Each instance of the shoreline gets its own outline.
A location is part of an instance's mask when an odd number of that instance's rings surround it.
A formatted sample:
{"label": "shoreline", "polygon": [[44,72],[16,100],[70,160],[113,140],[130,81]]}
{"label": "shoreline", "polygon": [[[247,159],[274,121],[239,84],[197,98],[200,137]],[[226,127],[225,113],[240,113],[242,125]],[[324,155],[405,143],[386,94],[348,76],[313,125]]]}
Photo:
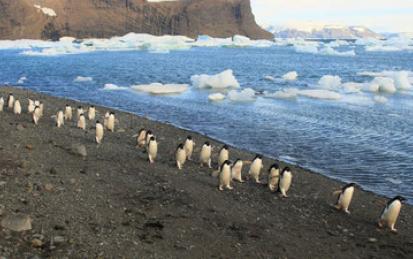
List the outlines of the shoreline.
{"label": "shoreline", "polygon": [[[5,198],[0,204],[5,206],[5,213],[20,211],[33,216],[33,230],[22,234],[7,233],[0,238],[0,246],[12,249],[5,256],[17,257],[29,253],[49,257],[74,257],[99,255],[99,251],[105,252],[105,258],[118,255],[110,246],[100,245],[102,237],[91,237],[95,231],[122,251],[122,255],[129,257],[137,254],[152,258],[175,257],[192,254],[188,257],[260,257],[317,258],[376,257],[391,258],[395,256],[408,258],[413,252],[413,209],[411,205],[403,206],[397,226],[400,234],[394,235],[387,230],[379,230],[374,226],[384,205],[377,204],[389,200],[373,192],[357,188],[349,216],[334,210],[331,206],[336,199],[331,193],[343,186],[342,182],[297,166],[292,166],[294,178],[288,199],[280,199],[277,195],[270,193],[267,186],[258,186],[250,182],[242,184],[233,183],[234,191],[217,191],[217,181],[206,168],[199,169],[198,163],[188,161],[181,173],[174,166],[174,149],[190,133],[197,143],[194,159],[198,159],[200,144],[209,139],[215,148],[213,161],[222,142],[178,127],[170,123],[163,123],[127,112],[116,112],[122,130],[114,133],[105,132],[103,143],[99,148],[94,142],[94,129],[86,133],[66,124],[62,129],[55,128],[51,117],[68,102],[75,108],[80,102],[11,87],[0,87],[0,96],[7,97],[9,90],[21,98],[23,113],[14,123],[15,115],[6,110],[2,112],[0,152],[4,158],[16,156],[15,148],[20,152],[14,160],[21,162],[0,161],[12,170],[23,171],[16,176],[2,175],[0,181],[6,181],[0,195]],[[147,165],[144,154],[134,148],[134,136],[141,127],[151,128],[160,140],[159,161],[154,165]],[[37,128],[33,126],[26,111],[27,106],[26,93],[46,102],[45,115]],[[76,142],[86,146],[88,153],[86,160],[68,153],[66,149]],[[230,147],[230,157],[251,160],[255,155],[249,151]],[[45,225],[44,246],[37,248],[32,247],[31,240]],[[261,178],[265,183],[269,166],[275,161],[284,167],[286,163],[265,157]],[[56,233],[65,237],[67,241],[52,250],[49,243]],[[21,193],[28,183],[39,185],[39,190]],[[45,182],[52,182],[53,192],[44,189]],[[109,107],[95,106],[102,116]],[[7,247],[11,240],[20,244],[16,249]],[[58,171],[57,175],[49,175],[52,167]],[[86,204],[73,200],[73,193]],[[82,219],[84,214],[97,219],[89,220]],[[28,161],[29,166],[19,167],[22,161]],[[56,204],[50,199],[60,197],[60,203]],[[64,230],[58,229],[52,224],[64,225]],[[23,125],[22,130],[15,130],[18,124]],[[303,248],[297,252],[297,241]],[[50,205],[51,209],[40,205],[44,203]],[[33,151],[28,149],[26,145],[33,145]],[[49,141],[39,141],[37,137],[44,138]],[[244,176],[249,167],[244,165]],[[15,203],[22,198],[27,202]],[[87,244],[91,245],[90,250],[85,250]],[[17,181],[17,187],[10,184]],[[72,218],[76,214],[80,219]],[[118,236],[112,237],[114,231]]]}

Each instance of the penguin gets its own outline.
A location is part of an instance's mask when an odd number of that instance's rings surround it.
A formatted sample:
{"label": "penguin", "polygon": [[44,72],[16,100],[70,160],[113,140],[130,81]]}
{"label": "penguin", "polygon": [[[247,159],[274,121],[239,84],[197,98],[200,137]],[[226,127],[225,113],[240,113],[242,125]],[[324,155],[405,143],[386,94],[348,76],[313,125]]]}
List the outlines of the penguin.
{"label": "penguin", "polygon": [[84,111],[82,106],[78,106],[77,111],[77,118],[79,121],[80,115],[84,114]]}
{"label": "penguin", "polygon": [[146,143],[146,130],[143,128],[139,130],[138,134],[134,135],[134,136],[136,139],[136,146],[139,147],[144,147]]}
{"label": "penguin", "polygon": [[269,189],[273,192],[277,190],[275,189],[278,188],[278,184],[280,175],[280,172],[278,164],[274,163],[269,169],[268,180],[268,185]]}
{"label": "penguin", "polygon": [[86,120],[84,114],[80,114],[78,119],[77,126],[79,128],[83,130],[86,130]]}
{"label": "penguin", "polygon": [[96,122],[96,139],[95,137],[97,144],[101,144],[103,139],[104,133],[104,128],[102,124],[101,124],[99,120],[97,121]]}
{"label": "penguin", "polygon": [[29,114],[33,113],[36,106],[33,100],[29,99],[28,100],[28,107],[27,109]]}
{"label": "penguin", "polygon": [[15,115],[20,115],[22,110],[21,105],[19,100],[15,100],[14,104],[13,111]]}
{"label": "penguin", "polygon": [[335,207],[337,210],[341,210],[348,214],[350,214],[350,212],[348,209],[352,200],[355,188],[355,183],[350,183],[342,187],[341,191],[334,192],[336,193],[334,194],[339,194],[336,202]]}
{"label": "penguin", "polygon": [[381,214],[378,222],[378,226],[381,228],[385,227],[385,226],[389,227],[391,231],[396,233],[397,229],[395,228],[395,224],[399,216],[402,205],[406,200],[406,198],[400,196],[396,196],[387,203]]}
{"label": "penguin", "polygon": [[34,102],[35,107],[36,106],[40,106],[40,101],[36,100]]}
{"label": "penguin", "polygon": [[252,162],[249,171],[249,176],[254,179],[256,183],[261,183],[259,179],[260,172],[263,167],[262,156],[258,154],[257,154],[253,161]]}
{"label": "penguin", "polygon": [[112,112],[110,112],[107,122],[107,129],[112,132],[116,131],[115,130],[115,114]]}
{"label": "penguin", "polygon": [[44,106],[43,102],[40,102],[39,104],[40,116],[43,117],[44,111]]}
{"label": "penguin", "polygon": [[66,104],[65,108],[65,112],[64,114],[65,120],[71,121],[73,116],[73,111],[71,106],[67,104]]}
{"label": "penguin", "polygon": [[184,144],[179,144],[179,145],[176,151],[176,163],[179,170],[181,170],[185,162],[186,162],[187,154],[184,147]]}
{"label": "penguin", "polygon": [[64,115],[63,111],[58,111],[57,115],[56,116],[56,126],[59,128],[64,125]]}
{"label": "penguin", "polygon": [[193,140],[192,136],[187,136],[187,137],[184,144],[184,148],[186,152],[187,158],[188,160],[192,160],[192,155],[195,144],[195,142]]}
{"label": "penguin", "polygon": [[219,152],[218,161],[218,167],[219,169],[221,165],[227,160],[229,160],[229,152],[228,148],[229,149],[227,145],[224,145]]}
{"label": "penguin", "polygon": [[229,160],[225,160],[220,167],[219,182],[219,190],[223,192],[224,188],[231,190],[234,188],[231,185],[231,163]]}
{"label": "penguin", "polygon": [[278,185],[278,190],[281,194],[281,196],[287,198],[287,193],[291,185],[292,181],[292,174],[289,167],[285,167],[287,168],[284,168],[280,175],[280,177]]}
{"label": "penguin", "polygon": [[7,99],[7,105],[9,110],[12,110],[14,105],[14,101],[15,101],[14,97],[12,93],[10,93]]}
{"label": "penguin", "polygon": [[242,173],[243,161],[239,159],[237,159],[233,164],[231,172],[232,178],[232,179],[237,181],[241,183],[245,182],[244,181],[242,178]]}
{"label": "penguin", "polygon": [[4,99],[2,96],[0,99],[0,112],[4,111],[3,110],[4,104]]}
{"label": "penguin", "polygon": [[200,163],[201,167],[206,164],[209,168],[213,168],[211,166],[211,157],[212,147],[208,141],[206,141],[202,147],[201,149],[200,158]]}
{"label": "penguin", "polygon": [[89,107],[88,112],[88,119],[91,121],[95,119],[96,115],[96,110],[95,105],[94,107],[93,105]]}
{"label": "penguin", "polygon": [[151,164],[154,163],[157,156],[158,145],[156,140],[154,136],[153,136],[149,139],[148,146],[148,157],[149,161]]}
{"label": "penguin", "polygon": [[103,123],[104,127],[105,128],[107,129],[108,121],[108,117],[109,119],[110,113],[108,112],[106,112],[104,118],[104,125]]}
{"label": "penguin", "polygon": [[40,108],[39,106],[36,106],[32,115],[32,118],[35,125],[38,125],[38,123],[41,117]]}
{"label": "penguin", "polygon": [[146,133],[145,138],[146,144],[148,144],[151,138],[154,136],[151,130],[147,130]]}

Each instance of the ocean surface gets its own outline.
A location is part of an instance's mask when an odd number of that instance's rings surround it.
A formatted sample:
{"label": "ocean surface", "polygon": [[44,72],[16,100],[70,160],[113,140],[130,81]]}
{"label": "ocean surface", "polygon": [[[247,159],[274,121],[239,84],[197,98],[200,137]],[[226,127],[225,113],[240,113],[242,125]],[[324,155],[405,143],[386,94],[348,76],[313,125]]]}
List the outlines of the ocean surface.
{"label": "ocean surface", "polygon": [[[367,51],[363,46],[350,44],[336,47],[337,51],[354,51],[347,55],[326,54],[298,49],[286,44],[261,48],[255,47],[194,47],[183,50],[161,51],[124,50],[100,51],[60,55],[24,55],[22,50],[9,47],[0,50],[0,84],[18,86],[55,96],[70,98],[123,110],[205,134],[235,146],[289,162],[339,180],[357,183],[365,189],[390,197],[400,194],[413,201],[413,90],[408,88],[413,82],[413,52],[409,50],[393,51]],[[219,92],[226,95],[232,89],[224,88],[198,88],[191,80],[191,76],[199,74],[216,75],[230,68],[241,88],[232,92],[237,98],[226,97],[223,101],[209,101],[208,95]],[[130,86],[156,83],[168,84],[188,84],[188,91],[170,95],[153,95],[134,90]],[[296,71],[298,77],[285,80],[281,77],[289,71]],[[251,88],[255,94],[247,93],[239,94],[239,90]],[[227,79],[219,81],[224,86]],[[389,77],[395,86],[389,85]],[[401,75],[396,71],[407,71]],[[114,84],[105,88],[105,84]],[[332,75],[320,80],[325,75]]]}

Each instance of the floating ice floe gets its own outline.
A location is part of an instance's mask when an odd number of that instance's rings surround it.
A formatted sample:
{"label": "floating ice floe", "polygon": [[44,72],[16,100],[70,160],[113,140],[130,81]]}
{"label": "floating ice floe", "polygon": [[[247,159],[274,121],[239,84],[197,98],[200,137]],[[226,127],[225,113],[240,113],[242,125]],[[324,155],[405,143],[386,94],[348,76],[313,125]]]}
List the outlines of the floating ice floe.
{"label": "floating ice floe", "polygon": [[383,52],[406,51],[413,51],[413,39],[400,35],[398,36],[389,38],[384,40],[372,39],[360,39],[356,41],[356,44],[359,45],[365,46],[365,50],[371,52]]}
{"label": "floating ice floe", "polygon": [[334,91],[322,89],[305,89],[303,90],[295,88],[288,88],[274,93],[266,94],[265,97],[273,98],[286,99],[292,99],[301,96],[309,98],[318,99],[333,100],[337,100],[341,99],[341,95],[338,93]]}
{"label": "floating ice floe", "polygon": [[335,49],[329,45],[328,44],[324,45],[321,43],[311,41],[299,40],[298,40],[293,42],[293,47],[296,52],[301,53],[306,53],[318,55],[333,56],[355,56],[356,54],[354,50],[343,51],[341,52]]}
{"label": "floating ice floe", "polygon": [[131,89],[151,94],[158,95],[177,94],[182,93],[188,90],[188,85],[186,84],[168,84],[154,83],[150,83],[152,84],[136,85],[131,86]]}
{"label": "floating ice floe", "polygon": [[195,75],[191,76],[191,81],[194,86],[198,88],[209,88],[213,89],[234,88],[239,88],[240,86],[239,82],[237,80],[233,74],[233,71],[229,69],[215,75],[205,75],[207,74]]}
{"label": "floating ice floe", "polygon": [[376,72],[364,71],[357,74],[361,76],[380,77],[384,77],[393,79],[395,87],[399,90],[410,90],[413,88],[412,83],[413,82],[411,76],[413,77],[413,72],[411,71],[395,71],[385,70],[387,71]]}
{"label": "floating ice floe", "polygon": [[24,84],[25,82],[26,80],[27,82],[27,77],[23,76],[22,78],[21,76],[17,82],[17,84]]}
{"label": "floating ice floe", "polygon": [[208,100],[213,101],[221,101],[225,99],[225,95],[221,93],[213,93],[215,94],[211,94],[208,96]]}
{"label": "floating ice floe", "polygon": [[122,87],[114,84],[108,83],[109,84],[105,84],[103,89],[101,90],[108,91],[115,91],[125,90],[129,89],[126,87]]}
{"label": "floating ice floe", "polygon": [[373,99],[376,103],[384,104],[388,102],[388,99],[386,97],[382,96],[374,96]]}
{"label": "floating ice floe", "polygon": [[78,83],[88,82],[92,82],[93,80],[93,78],[92,77],[88,77],[78,76],[72,81]]}
{"label": "floating ice floe", "polygon": [[339,76],[329,75],[323,75],[318,82],[318,86],[325,89],[338,89],[341,85],[341,79]]}
{"label": "floating ice floe", "polygon": [[297,79],[298,75],[299,74],[295,71],[291,71],[287,73],[282,76],[282,79],[286,81],[295,81]]}
{"label": "floating ice floe", "polygon": [[228,99],[232,101],[241,102],[246,102],[255,101],[256,97],[255,92],[256,91],[250,88],[247,88],[240,91],[234,90],[232,90],[228,92]]}
{"label": "floating ice floe", "polygon": [[270,81],[274,81],[277,79],[275,77],[267,75],[268,76],[264,76],[264,79]]}

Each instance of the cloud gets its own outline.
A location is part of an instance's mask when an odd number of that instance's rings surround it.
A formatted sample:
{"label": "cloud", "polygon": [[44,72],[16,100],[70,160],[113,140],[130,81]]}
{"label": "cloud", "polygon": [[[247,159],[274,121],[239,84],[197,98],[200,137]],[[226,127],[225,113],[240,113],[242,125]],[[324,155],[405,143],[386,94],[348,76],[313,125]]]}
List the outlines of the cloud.
{"label": "cloud", "polygon": [[329,24],[364,25],[380,31],[413,31],[413,1],[399,0],[387,1],[389,0],[333,0],[296,0],[292,1],[278,0],[252,0],[252,7],[258,22],[262,24],[267,24],[284,25],[289,23],[310,22],[308,21]]}

